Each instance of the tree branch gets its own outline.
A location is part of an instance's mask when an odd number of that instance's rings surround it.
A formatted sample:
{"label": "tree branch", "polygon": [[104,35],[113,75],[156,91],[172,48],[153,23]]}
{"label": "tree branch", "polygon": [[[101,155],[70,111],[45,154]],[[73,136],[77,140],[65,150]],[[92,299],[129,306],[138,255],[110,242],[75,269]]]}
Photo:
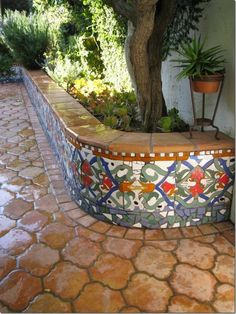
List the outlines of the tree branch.
{"label": "tree branch", "polygon": [[104,0],[105,4],[106,4],[114,9],[115,12],[125,17],[134,23],[134,22],[136,18],[136,12],[135,8],[132,3],[128,3],[124,0]]}

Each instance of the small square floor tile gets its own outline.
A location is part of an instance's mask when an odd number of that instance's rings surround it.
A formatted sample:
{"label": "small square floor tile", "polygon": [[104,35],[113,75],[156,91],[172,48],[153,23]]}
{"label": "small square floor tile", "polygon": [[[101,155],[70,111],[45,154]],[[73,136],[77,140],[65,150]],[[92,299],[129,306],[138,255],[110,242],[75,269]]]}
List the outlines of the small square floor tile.
{"label": "small square floor tile", "polygon": [[144,230],[140,229],[128,229],[127,234],[126,232],[125,238],[130,239],[136,239],[143,240],[144,236]]}
{"label": "small square floor tile", "polygon": [[107,235],[121,238],[123,237],[127,230],[127,228],[119,226],[112,226],[108,232],[107,231]]}
{"label": "small square floor tile", "polygon": [[199,225],[198,227],[203,234],[210,234],[220,232],[212,225],[214,224],[202,224],[204,225]]}
{"label": "small square floor tile", "polygon": [[181,233],[180,229],[176,228],[172,228],[174,229],[166,229],[164,230],[163,228],[163,231],[165,235],[166,239],[178,239],[183,237]]}
{"label": "small square floor tile", "polygon": [[199,231],[197,227],[193,226],[195,227],[189,227],[181,228],[181,230],[184,236],[188,238],[189,237],[201,236],[201,232]]}
{"label": "small square floor tile", "polygon": [[145,230],[145,240],[163,240],[165,239],[164,235],[163,230]]}

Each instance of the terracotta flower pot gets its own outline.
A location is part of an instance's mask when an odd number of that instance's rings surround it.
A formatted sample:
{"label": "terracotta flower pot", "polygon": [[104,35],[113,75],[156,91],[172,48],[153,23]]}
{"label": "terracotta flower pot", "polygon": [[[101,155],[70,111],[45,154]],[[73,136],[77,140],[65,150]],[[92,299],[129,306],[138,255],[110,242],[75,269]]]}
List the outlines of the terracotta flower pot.
{"label": "terracotta flower pot", "polygon": [[223,74],[215,74],[213,75],[209,75],[205,76],[197,77],[192,78],[192,86],[194,91],[200,93],[214,93],[218,91],[220,84],[223,79]]}

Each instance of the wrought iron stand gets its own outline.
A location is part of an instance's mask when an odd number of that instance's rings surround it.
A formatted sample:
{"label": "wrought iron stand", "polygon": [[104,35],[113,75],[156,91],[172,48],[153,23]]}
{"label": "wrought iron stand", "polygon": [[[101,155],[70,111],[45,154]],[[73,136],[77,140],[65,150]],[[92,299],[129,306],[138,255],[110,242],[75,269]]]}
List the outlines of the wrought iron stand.
{"label": "wrought iron stand", "polygon": [[190,80],[190,84],[191,96],[193,113],[194,123],[189,129],[190,134],[190,138],[192,138],[192,131],[194,127],[201,126],[201,132],[204,132],[204,127],[209,126],[211,126],[216,129],[215,139],[219,140],[218,135],[219,129],[218,127],[214,125],[214,121],[218,107],[223,87],[224,81],[224,77],[222,78],[218,92],[218,96],[216,102],[215,108],[213,114],[212,119],[205,118],[205,93],[202,93],[202,118],[197,118],[196,115],[195,104],[194,97],[193,82],[191,77],[188,79]]}

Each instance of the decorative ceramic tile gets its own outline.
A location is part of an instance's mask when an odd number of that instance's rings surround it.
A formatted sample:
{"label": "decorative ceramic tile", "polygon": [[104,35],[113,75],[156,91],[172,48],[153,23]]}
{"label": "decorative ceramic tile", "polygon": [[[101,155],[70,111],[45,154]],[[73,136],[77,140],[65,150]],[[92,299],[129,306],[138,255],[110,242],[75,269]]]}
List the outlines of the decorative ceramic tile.
{"label": "decorative ceramic tile", "polygon": [[129,210],[140,211],[157,212],[166,211],[167,206],[170,208],[174,209],[174,195],[176,187],[175,184],[175,168],[176,164],[175,161],[158,161],[147,163],[139,161],[134,161],[132,162],[124,162],[128,170],[129,176],[129,180],[125,181],[121,186],[124,193],[124,209]]}
{"label": "decorative ceramic tile", "polygon": [[[234,180],[234,171],[235,161],[234,157],[220,157],[214,158],[215,151],[190,152],[187,159],[176,161],[185,155],[181,152],[172,154],[161,152],[157,154],[150,153],[149,159],[143,154],[133,152],[123,158],[122,154],[89,146],[75,141],[71,144],[64,132],[61,122],[45,99],[38,91],[33,82],[23,73],[24,82],[37,113],[53,149],[62,167],[65,180],[73,198],[84,211],[100,220],[128,227],[165,228],[182,227],[226,220],[230,212],[230,205]],[[217,152],[217,156],[222,153],[227,156],[227,150]],[[232,153],[230,149],[228,156]]]}
{"label": "decorative ceramic tile", "polygon": [[233,165],[231,169],[227,166],[229,157],[221,158],[213,158],[213,156],[203,155],[205,156],[191,156],[187,161],[178,162],[176,170],[176,175],[177,189],[175,198],[176,202],[176,208],[185,207],[196,208],[204,206],[212,206],[223,201],[227,202],[231,199],[232,193],[232,188],[234,181],[234,175],[232,171]]}

